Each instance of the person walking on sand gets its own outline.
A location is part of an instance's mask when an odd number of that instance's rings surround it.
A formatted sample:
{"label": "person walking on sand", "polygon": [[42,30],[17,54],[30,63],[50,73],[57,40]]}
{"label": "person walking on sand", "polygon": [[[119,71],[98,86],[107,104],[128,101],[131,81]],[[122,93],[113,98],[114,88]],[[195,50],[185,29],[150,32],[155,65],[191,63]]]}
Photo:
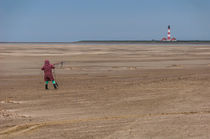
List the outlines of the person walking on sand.
{"label": "person walking on sand", "polygon": [[53,69],[55,69],[54,65],[50,64],[50,61],[49,60],[45,60],[44,66],[40,69],[44,71],[44,75],[45,87],[46,91],[48,88],[48,82],[51,81],[52,81],[54,88],[55,89],[57,89],[57,86],[55,81],[53,77],[52,70]]}

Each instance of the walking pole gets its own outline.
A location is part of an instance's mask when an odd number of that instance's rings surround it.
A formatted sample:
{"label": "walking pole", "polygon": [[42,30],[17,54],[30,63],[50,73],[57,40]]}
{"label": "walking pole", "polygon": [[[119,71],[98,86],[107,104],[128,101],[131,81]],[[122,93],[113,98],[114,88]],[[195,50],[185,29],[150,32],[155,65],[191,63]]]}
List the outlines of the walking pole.
{"label": "walking pole", "polygon": [[[60,68],[64,68],[63,67],[64,62],[62,60],[61,62],[53,64],[54,65],[59,65],[60,63]],[[57,84],[56,76],[55,69],[53,69],[53,72],[55,80],[56,85],[58,88],[58,82]]]}
{"label": "walking pole", "polygon": [[55,83],[58,88],[58,82],[57,84],[56,76],[55,69],[53,69],[54,79],[55,77]]}

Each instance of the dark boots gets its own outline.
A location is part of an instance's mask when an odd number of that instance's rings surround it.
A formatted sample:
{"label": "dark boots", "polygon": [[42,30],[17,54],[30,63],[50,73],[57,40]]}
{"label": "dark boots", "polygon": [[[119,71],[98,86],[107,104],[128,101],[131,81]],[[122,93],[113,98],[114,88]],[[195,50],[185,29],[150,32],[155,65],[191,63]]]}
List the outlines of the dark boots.
{"label": "dark boots", "polygon": [[45,84],[45,88],[47,91],[48,88],[48,84]]}
{"label": "dark boots", "polygon": [[57,88],[56,84],[53,84],[55,90],[56,88],[57,90]]}
{"label": "dark boots", "polygon": [[[45,89],[48,90],[48,84],[45,84]],[[56,88],[57,90],[57,84],[53,84],[55,90]]]}

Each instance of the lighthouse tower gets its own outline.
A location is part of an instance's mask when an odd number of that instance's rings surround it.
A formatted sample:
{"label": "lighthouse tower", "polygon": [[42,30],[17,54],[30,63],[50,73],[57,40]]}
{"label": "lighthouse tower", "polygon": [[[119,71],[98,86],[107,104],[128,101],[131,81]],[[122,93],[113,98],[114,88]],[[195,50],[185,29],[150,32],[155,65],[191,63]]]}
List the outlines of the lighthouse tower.
{"label": "lighthouse tower", "polygon": [[167,41],[171,41],[171,36],[170,25],[168,25],[168,37]]}
{"label": "lighthouse tower", "polygon": [[171,32],[170,25],[168,25],[168,31],[167,38],[163,37],[161,41],[176,41],[176,38],[175,37],[171,38]]}

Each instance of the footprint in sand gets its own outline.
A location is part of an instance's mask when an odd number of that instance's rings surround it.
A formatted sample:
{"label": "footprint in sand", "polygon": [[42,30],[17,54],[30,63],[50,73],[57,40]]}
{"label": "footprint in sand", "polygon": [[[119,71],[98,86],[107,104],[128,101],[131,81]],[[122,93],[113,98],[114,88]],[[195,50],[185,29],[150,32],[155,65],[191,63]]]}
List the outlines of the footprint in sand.
{"label": "footprint in sand", "polygon": [[136,67],[126,67],[130,70],[136,70],[138,68]]}
{"label": "footprint in sand", "polygon": [[168,68],[177,69],[182,69],[183,67],[183,65],[171,64],[173,65],[168,66]]}

